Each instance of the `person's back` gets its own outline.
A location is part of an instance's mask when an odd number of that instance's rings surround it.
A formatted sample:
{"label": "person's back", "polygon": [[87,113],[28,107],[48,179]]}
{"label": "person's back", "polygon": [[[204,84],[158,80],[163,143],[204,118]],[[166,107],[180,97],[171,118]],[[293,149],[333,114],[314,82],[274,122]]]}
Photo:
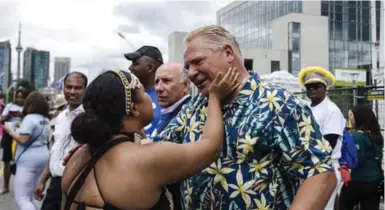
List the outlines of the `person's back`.
{"label": "person's back", "polygon": [[49,115],[49,106],[45,97],[40,92],[31,92],[25,100],[22,115],[25,116],[22,121],[19,128],[16,131],[11,124],[6,124],[5,129],[17,143],[17,150],[14,164],[11,171],[15,174],[13,187],[14,191],[14,199],[19,209],[37,209],[35,199],[33,199],[33,190],[39,179],[49,158],[48,139],[50,130],[48,117]]}
{"label": "person's back", "polygon": [[[158,201],[162,192],[160,188],[147,180],[143,180],[141,176],[140,166],[137,161],[127,162],[126,159],[134,160],[139,157],[146,156],[140,148],[141,146],[129,141],[127,141],[111,149],[102,156],[89,174],[82,188],[75,199],[75,201],[82,200],[89,208],[86,209],[93,209],[92,206],[99,208],[104,206],[107,201],[120,209],[151,209]],[[68,189],[87,163],[92,157],[89,151],[90,147],[84,146],[77,151],[66,165],[74,165],[65,172],[65,178],[62,183],[64,189]],[[70,209],[76,209],[74,206]]]}
{"label": "person's back", "polygon": [[[85,112],[76,117],[71,126],[71,134],[78,143],[85,144],[68,162],[62,179],[63,201],[62,209],[66,210],[75,209],[132,209],[173,210],[172,196],[164,186],[171,184],[191,176],[206,167],[218,157],[223,141],[223,125],[223,120],[220,105],[220,100],[232,93],[237,86],[235,72],[230,70],[223,79],[217,79],[219,83],[214,83],[210,91],[210,105],[208,109],[208,122],[202,140],[198,143],[181,145],[168,142],[141,145],[137,133],[152,120],[152,111],[151,100],[145,92],[138,79],[130,73],[119,71],[108,71],[94,80],[87,89],[83,102]],[[176,156],[181,158],[176,160],[171,158]]]}
{"label": "person's back", "polygon": [[[24,150],[28,144],[22,145],[24,144],[18,144],[15,156],[15,159],[18,159],[17,165],[30,168],[43,168],[47,162],[49,158],[48,141],[50,131],[49,124],[49,120],[44,115],[33,113],[35,114],[29,114],[23,119],[23,123],[28,122],[29,126],[33,126],[34,128],[31,134],[31,139],[34,139],[34,142],[29,146],[27,150]],[[17,130],[20,133],[26,132],[23,127]],[[20,155],[23,151],[23,153],[20,157]]]}
{"label": "person's back", "polygon": [[373,181],[378,180],[381,176],[382,172],[380,168],[382,153],[383,145],[378,144],[371,139],[369,135],[361,131],[353,131],[352,134],[355,143],[357,147],[359,162],[358,167],[351,170],[352,180],[359,181]]}
{"label": "person's back", "polygon": [[340,195],[339,209],[344,210],[352,210],[355,206],[359,204],[362,210],[379,210],[380,198],[384,193],[383,181],[384,177],[381,166],[383,143],[383,138],[378,121],[371,107],[357,106],[349,110],[349,120],[352,127],[355,131],[352,132],[352,136],[357,149],[358,159],[358,167],[351,169],[351,180],[343,186]]}

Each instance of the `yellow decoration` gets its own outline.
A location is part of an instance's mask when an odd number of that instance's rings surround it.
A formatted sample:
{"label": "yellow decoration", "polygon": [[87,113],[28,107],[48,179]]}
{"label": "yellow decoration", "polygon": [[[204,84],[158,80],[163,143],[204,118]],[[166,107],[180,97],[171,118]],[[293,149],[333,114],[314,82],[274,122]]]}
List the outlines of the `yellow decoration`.
{"label": "yellow decoration", "polygon": [[12,140],[12,154],[13,160],[15,158],[17,146],[17,142],[13,139]]}
{"label": "yellow decoration", "polygon": [[299,73],[298,76],[299,83],[303,86],[305,85],[305,79],[307,74],[312,73],[316,73],[320,74],[329,80],[330,80],[330,83],[326,85],[328,88],[332,87],[335,83],[335,78],[333,74],[327,70],[321,67],[320,67],[313,66],[302,69]]}

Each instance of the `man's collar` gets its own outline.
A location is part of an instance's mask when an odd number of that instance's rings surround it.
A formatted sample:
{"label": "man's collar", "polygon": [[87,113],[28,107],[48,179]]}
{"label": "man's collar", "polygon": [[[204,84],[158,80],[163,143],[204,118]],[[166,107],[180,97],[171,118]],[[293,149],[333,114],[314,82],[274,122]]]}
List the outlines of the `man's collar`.
{"label": "man's collar", "polygon": [[70,106],[68,105],[65,110],[65,114],[67,115],[72,113],[76,113],[74,114],[81,112],[85,111],[84,110],[82,103],[81,105],[80,105],[75,109],[71,111],[70,110]]}
{"label": "man's collar", "polygon": [[183,97],[178,101],[171,106],[166,108],[162,108],[161,110],[161,114],[165,114],[170,113],[176,109],[179,105],[189,98],[190,98],[190,95],[187,95]]}
{"label": "man's collar", "polygon": [[239,91],[233,100],[232,104],[233,103],[243,104],[244,102],[248,102],[250,98],[251,95],[253,95],[256,89],[259,88],[265,84],[261,82],[259,75],[256,73],[251,76],[249,76],[243,84],[242,88]]}
{"label": "man's collar", "polygon": [[[224,106],[225,108],[235,103],[237,104],[241,104],[249,102],[250,96],[254,94],[255,90],[258,88],[260,89],[265,87],[267,83],[262,82],[258,74],[256,73],[251,76],[247,78],[246,82],[245,82],[240,90],[230,104],[228,104]],[[200,103],[208,103],[208,98],[203,95],[204,94],[199,93],[197,97],[193,98],[195,99],[193,100],[200,101]]]}

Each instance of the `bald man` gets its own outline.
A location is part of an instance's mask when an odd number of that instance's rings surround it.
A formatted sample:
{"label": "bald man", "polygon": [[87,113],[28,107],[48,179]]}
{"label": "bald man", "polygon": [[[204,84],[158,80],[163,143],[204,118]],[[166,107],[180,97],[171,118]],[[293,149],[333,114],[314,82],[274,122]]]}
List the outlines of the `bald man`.
{"label": "bald man", "polygon": [[[172,63],[164,64],[157,69],[155,77],[155,88],[160,106],[162,107],[161,112],[161,116],[159,122],[151,136],[151,138],[157,136],[180,111],[182,107],[190,101],[189,88],[190,82],[189,82],[187,73],[181,64]],[[174,208],[176,210],[182,210],[180,195],[180,183],[176,183],[167,187],[170,192],[173,196]]]}
{"label": "bald man", "polygon": [[163,130],[167,125],[179,112],[183,105],[189,102],[190,98],[189,92],[189,88],[190,82],[189,83],[187,72],[183,68],[181,64],[172,63],[168,63],[162,65],[157,69],[155,77],[155,88],[160,106],[162,107],[161,112],[161,116],[159,122],[152,133],[151,137],[155,136]]}

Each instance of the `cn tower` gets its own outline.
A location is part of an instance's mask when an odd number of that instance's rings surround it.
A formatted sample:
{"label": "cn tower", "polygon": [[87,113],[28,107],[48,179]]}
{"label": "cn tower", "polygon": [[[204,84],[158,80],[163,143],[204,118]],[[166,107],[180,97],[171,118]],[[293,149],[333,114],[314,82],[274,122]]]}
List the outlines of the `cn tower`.
{"label": "cn tower", "polygon": [[17,72],[16,79],[19,80],[20,78],[20,55],[23,49],[21,45],[21,23],[19,23],[19,28],[18,41],[18,45],[16,46],[16,50],[18,54],[17,61]]}

